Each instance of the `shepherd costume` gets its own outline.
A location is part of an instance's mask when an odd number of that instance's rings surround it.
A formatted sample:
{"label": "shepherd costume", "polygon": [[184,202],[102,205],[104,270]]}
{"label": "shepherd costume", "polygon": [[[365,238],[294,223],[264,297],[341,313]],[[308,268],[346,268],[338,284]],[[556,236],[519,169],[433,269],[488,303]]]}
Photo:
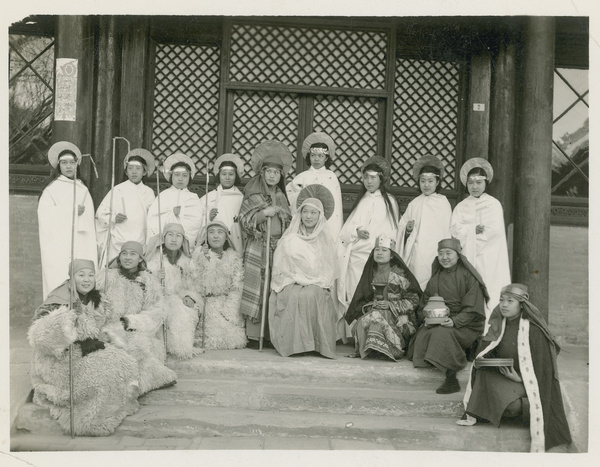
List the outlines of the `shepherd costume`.
{"label": "shepherd costume", "polygon": [[[300,205],[289,227],[280,240],[274,255],[273,271],[271,285],[272,292],[269,299],[270,341],[281,356],[287,356],[304,352],[316,351],[327,358],[336,358],[336,333],[337,313],[330,292],[335,276],[334,242],[328,230],[327,219],[332,215],[334,202],[332,194],[322,185],[310,185],[304,189],[308,192],[314,186],[316,196],[322,191],[329,195],[331,208],[325,211],[323,202],[317,197],[308,197],[302,200],[303,192],[299,196]],[[308,233],[301,219],[301,212],[306,205],[319,211],[319,218],[312,232]]]}
{"label": "shepherd costume", "polygon": [[[107,258],[112,259],[119,254],[122,244],[131,240],[144,244],[146,240],[146,224],[148,211],[155,198],[154,191],[141,181],[137,184],[127,180],[114,187],[112,198],[112,219],[109,218],[111,211],[111,191],[109,191],[96,211],[96,227],[99,257],[99,265],[104,266]],[[124,162],[125,171],[129,160],[133,156],[142,157],[147,161],[145,165],[148,178],[152,175],[154,168],[154,159],[151,153],[143,149],[139,148],[128,152]],[[106,243],[109,225],[112,221],[112,228],[108,256],[106,256]],[[120,223],[116,223],[115,218],[118,213],[126,215],[127,219]]]}
{"label": "shepherd costume", "polygon": [[469,383],[464,399],[466,414],[488,420],[498,427],[502,416],[509,404],[520,398],[524,409],[524,418],[529,418],[531,438],[531,452],[543,452],[555,446],[571,443],[571,437],[564,410],[557,368],[556,357],[560,349],[555,339],[550,333],[543,317],[539,311],[528,299],[527,288],[520,284],[512,284],[502,289],[502,294],[507,294],[521,302],[521,315],[511,321],[503,317],[498,306],[490,317],[490,327],[478,350],[477,358],[513,358],[515,369],[523,381],[519,383],[506,378],[493,367],[472,368]]}
{"label": "shepherd costume", "polygon": [[[184,297],[189,294],[184,285],[183,271],[189,269],[191,260],[188,240],[185,236],[182,224],[166,224],[163,230],[162,241],[162,265],[161,261],[161,245],[154,247],[149,254],[148,269],[156,274],[161,269],[161,265],[165,272],[165,277],[163,283],[164,290],[163,311],[166,317],[167,329],[167,352],[180,360],[188,359],[195,355],[194,346],[195,330],[199,320],[199,310],[202,306],[202,301],[196,302],[196,306],[192,308],[185,305],[183,301]],[[183,244],[178,251],[169,251],[164,244],[164,239],[167,232],[177,232],[184,236]]]}
{"label": "shepherd costume", "polygon": [[[491,312],[499,302],[500,292],[503,286],[511,282],[503,210],[501,203],[495,198],[484,192],[479,198],[469,196],[457,204],[452,214],[451,225],[451,235],[460,240],[464,255],[480,274],[490,295],[490,300],[486,313],[488,319]],[[487,183],[492,182],[493,172],[491,166],[485,159],[474,158],[468,160],[461,169],[461,182],[466,186],[468,172],[477,166],[487,171]],[[480,234],[476,234],[476,227],[479,223],[485,227],[484,231]]]}
{"label": "shepherd costume", "polygon": [[460,252],[460,246],[456,239],[444,239],[439,244],[438,249],[447,248],[455,249],[459,255],[458,262],[450,268],[443,268],[436,257],[432,265],[432,275],[421,298],[417,314],[419,324],[424,321],[423,309],[431,296],[441,296],[450,311],[450,317],[454,323],[452,327],[446,327],[439,325],[428,327],[424,324],[420,326],[409,348],[409,356],[413,361],[414,367],[427,367],[429,363],[446,373],[458,388],[455,373],[467,365],[466,352],[483,332],[485,321],[485,303],[489,298],[485,285],[476,270]]}
{"label": "shepherd costume", "polygon": [[[165,308],[162,303],[163,293],[160,283],[145,267],[145,261],[141,261],[136,272],[130,273],[121,267],[117,257],[109,264],[108,277],[108,284],[104,284],[105,271],[100,271],[97,277],[98,287],[103,290],[111,301],[116,315],[123,323],[127,331],[126,335],[129,352],[136,357],[139,367],[139,385],[141,394],[175,383],[176,379],[176,374],[164,365],[164,345],[162,339],[157,334],[166,317]],[[123,245],[122,250],[129,248],[143,248],[136,242],[127,242]]]}
{"label": "shepherd costume", "polygon": [[[64,282],[68,277],[67,273],[71,257],[71,243],[74,206],[73,199],[74,181],[60,174],[56,179],[45,188],[40,196],[37,210],[43,282],[43,298],[47,297],[49,293]],[[97,263],[97,252],[93,202],[88,189],[81,180],[77,179],[76,184],[76,204],[86,207],[82,215],[75,214],[74,258],[92,260],[96,269]],[[50,149],[48,155],[51,164],[55,169],[59,163],[58,159],[61,152],[68,150],[73,152],[76,156],[78,165],[81,159],[81,153],[77,147],[71,143],[62,141],[54,144]]]}
{"label": "shepherd costume", "polygon": [[195,328],[195,347],[202,347],[202,331],[204,330],[204,348],[208,350],[219,350],[244,348],[247,343],[244,320],[240,312],[240,308],[244,271],[241,258],[231,246],[229,234],[224,223],[215,218],[207,227],[217,225],[225,230],[229,247],[221,253],[199,247],[194,251],[189,267],[184,271],[186,293],[199,304],[203,302],[204,329],[200,325]]}
{"label": "shepherd costume", "polygon": [[[356,356],[365,358],[373,351],[378,352],[394,360],[402,359],[411,336],[415,334],[417,326],[415,310],[419,302],[421,290],[415,277],[410,271],[397,253],[393,251],[394,241],[381,235],[377,240],[375,247],[382,246],[391,250],[391,258],[389,263],[383,264],[376,263],[374,259],[374,250],[370,253],[357,288],[345,318],[348,324],[355,323],[351,330],[355,341]],[[375,299],[389,301],[389,308],[385,309],[377,307]],[[381,288],[381,297],[376,297],[376,288]]]}
{"label": "shepherd costume", "polygon": [[[290,151],[284,144],[277,141],[267,141],[258,146],[254,152],[252,158],[253,169],[257,175],[250,180],[244,189],[244,199],[240,210],[239,221],[246,238],[244,249],[244,279],[241,305],[240,310],[246,321],[246,332],[248,339],[259,340],[263,298],[266,258],[269,254],[269,265],[273,264],[272,257],[278,241],[282,234],[289,225],[291,218],[290,208],[286,195],[279,186],[275,186],[275,193],[272,195],[264,179],[262,170],[265,165],[280,168],[283,181],[291,166],[293,158]],[[270,245],[270,251],[266,252],[266,242],[267,220],[261,211],[270,206],[278,207],[278,213],[272,217]],[[265,337],[268,337],[268,327],[265,321]]]}
{"label": "shepherd costume", "polygon": [[[337,241],[338,236],[343,224],[343,208],[341,188],[337,177],[334,172],[324,166],[316,170],[312,165],[306,170],[296,175],[292,181],[286,187],[287,192],[292,214],[295,215],[297,211],[297,205],[296,201],[301,190],[305,187],[312,184],[318,184],[323,186],[329,190],[333,196],[335,204],[334,210],[327,222],[329,231],[334,241]],[[325,143],[328,147],[328,155],[332,160],[335,155],[336,146],[332,139],[324,133],[320,132],[316,132],[309,135],[302,144],[302,154],[309,157],[312,145],[316,143]],[[325,148],[316,148],[321,150]]]}
{"label": "shepherd costume", "polygon": [[[109,303],[104,295],[93,289],[84,296],[74,293],[73,308],[69,309],[71,285],[70,280],[53,291],[35,312],[32,324],[28,332],[28,340],[33,349],[31,364],[31,379],[34,390],[33,403],[49,408],[52,417],[56,419],[65,433],[70,432],[69,357],[69,346],[73,344],[72,366],[73,373],[74,434],[82,436],[105,436],[113,433],[125,417],[134,413],[139,409],[137,399],[139,394],[137,361],[126,351],[123,328],[120,333],[108,330],[110,323],[118,324]],[[91,261],[74,260],[74,272],[83,268],[94,268]]]}

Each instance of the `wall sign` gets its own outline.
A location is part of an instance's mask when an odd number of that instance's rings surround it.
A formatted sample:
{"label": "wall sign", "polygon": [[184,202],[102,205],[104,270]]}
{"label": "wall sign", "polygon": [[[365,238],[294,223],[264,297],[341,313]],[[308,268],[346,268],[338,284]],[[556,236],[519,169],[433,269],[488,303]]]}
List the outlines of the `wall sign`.
{"label": "wall sign", "polygon": [[56,75],[55,98],[55,104],[54,119],[62,121],[76,121],[77,87],[78,65],[78,60],[70,58],[60,58],[56,60]]}

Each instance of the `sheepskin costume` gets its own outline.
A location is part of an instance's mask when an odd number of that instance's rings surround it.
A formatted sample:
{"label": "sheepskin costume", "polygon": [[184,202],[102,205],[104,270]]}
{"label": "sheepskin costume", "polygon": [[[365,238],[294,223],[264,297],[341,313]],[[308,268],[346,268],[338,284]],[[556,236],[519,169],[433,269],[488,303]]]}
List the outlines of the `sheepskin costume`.
{"label": "sheepskin costume", "polygon": [[[247,343],[243,318],[240,312],[240,306],[243,282],[243,270],[242,261],[233,248],[223,251],[222,256],[210,250],[206,255],[201,248],[196,248],[192,256],[192,260],[188,270],[184,272],[185,284],[190,296],[198,303],[204,296],[204,333],[204,348],[215,350],[244,348]],[[202,339],[202,325],[196,327],[196,339],[195,346],[200,347]]]}
{"label": "sheepskin costume", "polygon": [[[165,255],[163,259],[163,267],[165,271],[164,292],[165,297],[162,303],[167,322],[167,352],[180,360],[188,359],[199,353],[194,348],[194,337],[199,318],[199,309],[202,305],[202,301],[197,302],[194,308],[187,307],[183,302],[183,298],[188,294],[184,289],[183,285],[182,270],[189,268],[190,258],[182,254],[175,265],[171,264]],[[160,257],[156,256],[147,264],[150,270],[156,272],[160,270]]]}
{"label": "sheepskin costume", "polygon": [[[31,379],[34,390],[33,403],[50,409],[51,416],[56,419],[65,433],[70,432],[69,361],[69,346],[73,343],[73,377],[74,433],[81,436],[105,436],[113,433],[125,417],[134,413],[139,409],[137,399],[139,394],[138,379],[138,366],[136,360],[125,351],[125,331],[121,328],[121,334],[110,331],[108,325],[114,318],[111,307],[103,295],[98,302],[91,301],[84,305],[77,299],[72,310],[68,305],[54,303],[43,305],[36,310],[34,321],[28,332],[28,340],[33,349],[31,365]],[[83,341],[87,339],[98,339],[104,342],[105,347],[82,356],[81,346],[75,341]]]}
{"label": "sheepskin costume", "polygon": [[[146,270],[139,271],[134,279],[129,279],[123,275],[119,269],[109,268],[108,273],[107,295],[113,306],[117,319],[125,318],[127,322],[127,329],[126,336],[129,353],[135,357],[139,366],[139,380],[140,394],[144,394],[152,390],[174,383],[176,379],[176,373],[164,365],[164,346],[162,338],[161,326],[165,318],[165,308],[162,303],[163,297],[162,289],[158,279]],[[97,277],[104,278],[104,271],[101,271]]]}

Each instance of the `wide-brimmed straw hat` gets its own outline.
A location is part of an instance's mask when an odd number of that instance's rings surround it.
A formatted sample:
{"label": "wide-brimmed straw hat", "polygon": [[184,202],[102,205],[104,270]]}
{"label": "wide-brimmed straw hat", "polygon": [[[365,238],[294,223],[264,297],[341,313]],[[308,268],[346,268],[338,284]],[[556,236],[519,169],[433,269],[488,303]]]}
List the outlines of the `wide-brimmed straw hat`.
{"label": "wide-brimmed straw hat", "polygon": [[269,140],[258,145],[254,151],[251,158],[251,164],[254,171],[257,175],[260,173],[265,162],[276,162],[282,166],[282,174],[285,179],[291,168],[293,163],[293,155],[287,146],[282,142],[274,140]]}
{"label": "wide-brimmed straw hat", "polygon": [[219,174],[220,167],[223,162],[230,162],[234,163],[237,169],[237,172],[240,177],[244,174],[244,163],[241,158],[237,155],[232,153],[225,153],[218,157],[215,162],[213,167],[213,171],[215,175]]}
{"label": "wide-brimmed straw hat", "polygon": [[315,198],[319,200],[323,207],[323,211],[326,219],[330,218],[334,211],[335,205],[335,200],[329,189],[322,185],[318,184],[312,184],[304,187],[298,195],[296,202],[296,207],[299,208],[306,199]]}
{"label": "wide-brimmed straw hat", "polygon": [[302,155],[304,156],[308,154],[310,149],[313,144],[318,143],[323,143],[327,145],[329,152],[329,156],[332,160],[335,154],[336,146],[333,140],[330,136],[325,133],[321,132],[314,132],[307,136],[304,141],[302,145]]}
{"label": "wide-brimmed straw hat", "polygon": [[126,156],[124,162],[124,169],[127,169],[127,164],[130,158],[136,156],[143,158],[146,162],[147,176],[151,176],[155,169],[155,159],[151,152],[145,149],[141,148],[135,148],[130,151]]}
{"label": "wide-brimmed straw hat", "polygon": [[171,167],[179,162],[183,162],[189,165],[191,170],[190,178],[193,179],[197,171],[196,167],[194,163],[190,157],[183,153],[176,153],[171,155],[165,160],[163,165],[164,175],[167,181],[170,181],[171,175]]}
{"label": "wide-brimmed straw hat", "polygon": [[48,159],[50,164],[53,168],[57,167],[59,160],[59,156],[62,152],[67,150],[72,152],[76,156],[77,164],[80,164],[82,156],[80,149],[74,144],[70,142],[66,141],[59,141],[54,144],[49,148],[48,153]]}
{"label": "wide-brimmed straw hat", "polygon": [[487,176],[487,181],[488,183],[492,181],[494,174],[493,169],[491,165],[485,158],[476,157],[467,160],[461,168],[460,173],[460,177],[462,184],[466,186],[468,173],[475,168],[481,168],[486,172]]}

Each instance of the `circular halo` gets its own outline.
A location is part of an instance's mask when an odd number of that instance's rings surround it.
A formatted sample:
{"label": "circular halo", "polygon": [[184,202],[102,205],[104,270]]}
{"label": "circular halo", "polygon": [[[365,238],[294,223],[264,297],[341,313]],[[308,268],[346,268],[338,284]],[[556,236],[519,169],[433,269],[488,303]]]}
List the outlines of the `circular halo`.
{"label": "circular halo", "polygon": [[324,214],[327,220],[330,218],[334,211],[335,205],[335,200],[329,189],[322,185],[318,184],[312,184],[304,187],[297,196],[296,206],[298,209],[307,198],[315,198],[320,200],[323,206]]}
{"label": "circular halo", "polygon": [[335,156],[336,146],[333,140],[330,136],[323,132],[313,132],[305,138],[304,143],[303,141],[301,152],[303,157],[307,155],[311,146],[316,143],[322,143],[326,144],[329,150],[329,155],[332,160]]}
{"label": "circular halo", "polygon": [[190,182],[194,177],[196,173],[196,167],[194,163],[190,157],[183,153],[176,153],[171,155],[164,161],[163,168],[163,173],[167,181],[170,181],[171,175],[171,168],[175,163],[179,162],[183,162],[189,165],[191,169]]}
{"label": "circular halo", "polygon": [[236,166],[239,177],[242,177],[244,170],[244,163],[238,155],[231,153],[225,153],[218,157],[215,162],[213,168],[214,175],[218,177],[220,165],[225,161],[233,162]]}
{"label": "circular halo", "polygon": [[50,165],[54,168],[56,168],[58,164],[58,157],[60,153],[66,150],[72,151],[75,155],[77,160],[77,164],[80,164],[82,156],[80,149],[74,144],[70,142],[66,141],[59,141],[54,144],[49,148],[48,153],[48,158]]}
{"label": "circular halo", "polygon": [[293,157],[291,152],[285,144],[279,141],[273,140],[269,140],[258,145],[254,151],[251,158],[251,164],[256,176],[261,172],[263,160],[270,156],[276,156],[280,157],[283,163],[282,175],[285,178],[291,169],[293,161]]}
{"label": "circular halo", "polygon": [[427,155],[428,156],[423,156],[417,160],[413,166],[413,177],[418,183],[419,176],[421,169],[425,166],[432,166],[438,168],[440,171],[440,182],[444,179],[445,173],[445,168],[443,162],[435,156]]}
{"label": "circular halo", "polygon": [[141,148],[135,148],[128,153],[125,158],[124,163],[124,169],[126,170],[128,160],[133,156],[137,156],[142,157],[146,161],[148,176],[152,175],[155,169],[155,159],[151,152],[145,149]]}
{"label": "circular halo", "polygon": [[362,173],[368,165],[373,164],[377,164],[382,169],[383,173],[383,183],[385,183],[389,180],[390,176],[390,166],[386,159],[380,156],[372,156],[365,162],[361,168]]}
{"label": "circular halo", "polygon": [[467,182],[467,176],[469,172],[473,169],[478,167],[483,169],[487,175],[487,182],[489,183],[493,180],[494,173],[493,169],[491,165],[485,158],[476,157],[467,160],[461,168],[460,173],[460,177],[462,184],[466,186]]}

